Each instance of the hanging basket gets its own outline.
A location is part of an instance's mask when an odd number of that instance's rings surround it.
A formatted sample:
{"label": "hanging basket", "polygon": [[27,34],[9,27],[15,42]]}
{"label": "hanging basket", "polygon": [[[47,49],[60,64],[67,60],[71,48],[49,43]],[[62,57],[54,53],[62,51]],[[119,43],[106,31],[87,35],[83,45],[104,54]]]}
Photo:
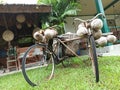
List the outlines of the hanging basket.
{"label": "hanging basket", "polygon": [[22,14],[20,14],[16,16],[16,20],[20,23],[26,22],[25,21],[26,19],[24,15]]}
{"label": "hanging basket", "polygon": [[16,25],[17,29],[21,30],[20,29],[22,28],[22,24],[18,23]]}
{"label": "hanging basket", "polygon": [[3,39],[6,41],[10,41],[14,39],[14,33],[13,32],[9,30],[5,30],[2,35]]}

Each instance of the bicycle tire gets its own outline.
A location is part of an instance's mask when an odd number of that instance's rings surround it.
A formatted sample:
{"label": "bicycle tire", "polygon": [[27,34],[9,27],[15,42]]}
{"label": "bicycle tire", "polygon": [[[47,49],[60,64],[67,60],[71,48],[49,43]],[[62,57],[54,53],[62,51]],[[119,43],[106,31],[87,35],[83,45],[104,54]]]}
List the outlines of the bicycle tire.
{"label": "bicycle tire", "polygon": [[99,72],[98,63],[96,49],[96,45],[94,39],[95,38],[91,35],[89,38],[89,53],[92,64],[93,70],[94,75],[95,73],[96,82],[99,82]]}
{"label": "bicycle tire", "polygon": [[[54,71],[54,64],[55,66],[53,56],[48,48],[45,47],[47,46],[44,44],[36,44],[31,46],[26,50],[26,51],[23,57],[22,62],[22,73],[24,77],[24,78],[28,84],[32,86],[36,86],[40,84],[40,82],[43,82],[47,80],[45,79],[49,80],[53,77]],[[46,49],[45,52],[45,53],[38,55],[42,58],[39,58],[39,59],[36,64],[37,65],[29,66],[28,62],[29,62],[28,60],[30,59],[27,59],[27,57],[31,51],[35,49],[36,48],[44,48]],[[49,53],[50,55],[50,59],[48,60],[45,59],[48,57],[46,57]],[[34,60],[34,59],[35,58],[31,59]],[[42,61],[43,60],[45,61]]]}

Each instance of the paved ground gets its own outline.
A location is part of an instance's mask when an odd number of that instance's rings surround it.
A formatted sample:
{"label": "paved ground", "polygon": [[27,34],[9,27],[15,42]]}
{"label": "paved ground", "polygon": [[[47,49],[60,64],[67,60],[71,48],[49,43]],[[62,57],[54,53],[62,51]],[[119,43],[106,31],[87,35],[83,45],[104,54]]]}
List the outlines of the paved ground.
{"label": "paved ground", "polygon": [[120,44],[118,44],[116,45],[107,46],[103,47],[97,48],[97,52],[103,55],[104,56],[120,56]]}
{"label": "paved ground", "polygon": [[[6,69],[1,69],[0,72],[0,76],[3,76],[16,73],[21,72],[22,74],[22,70],[20,69],[21,70],[17,70],[14,68],[9,71]],[[31,64],[27,65],[27,69],[26,67],[27,70],[38,68],[43,67],[48,65],[45,61],[44,65],[42,62],[40,65],[40,62],[38,62]]]}
{"label": "paved ground", "polygon": [[20,72],[22,71],[20,70],[14,70],[8,71],[5,69],[1,70],[0,71],[0,76],[3,76],[15,73]]}

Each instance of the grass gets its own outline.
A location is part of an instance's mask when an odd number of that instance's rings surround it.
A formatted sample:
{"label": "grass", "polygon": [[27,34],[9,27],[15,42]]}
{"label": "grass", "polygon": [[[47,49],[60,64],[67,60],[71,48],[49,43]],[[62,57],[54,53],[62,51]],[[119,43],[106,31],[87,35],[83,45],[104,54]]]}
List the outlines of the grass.
{"label": "grass", "polygon": [[66,68],[62,67],[62,65],[60,65],[56,66],[55,74],[53,79],[51,80],[40,84],[40,86],[34,87],[29,86],[25,80],[24,79],[21,72],[14,74],[0,77],[0,90],[120,90],[120,78],[119,80],[120,74],[120,57],[100,57],[99,60],[99,68],[100,78],[100,82],[96,83],[95,84],[95,79],[93,74],[92,71],[91,65],[90,65],[88,60],[82,58],[81,60],[77,58],[72,58],[71,61],[72,59],[70,66]]}

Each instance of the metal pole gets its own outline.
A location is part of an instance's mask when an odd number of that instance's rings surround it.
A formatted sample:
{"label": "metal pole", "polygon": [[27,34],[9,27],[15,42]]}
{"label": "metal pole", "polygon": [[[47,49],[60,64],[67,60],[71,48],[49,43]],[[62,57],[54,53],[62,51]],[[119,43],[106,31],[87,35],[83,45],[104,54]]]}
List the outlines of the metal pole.
{"label": "metal pole", "polygon": [[[103,13],[105,16],[104,9],[102,3],[102,1],[100,0],[95,0],[96,6],[96,8],[98,12],[96,13]],[[102,18],[103,22],[103,26],[102,31],[103,33],[110,32],[110,30],[108,26],[106,18]]]}

